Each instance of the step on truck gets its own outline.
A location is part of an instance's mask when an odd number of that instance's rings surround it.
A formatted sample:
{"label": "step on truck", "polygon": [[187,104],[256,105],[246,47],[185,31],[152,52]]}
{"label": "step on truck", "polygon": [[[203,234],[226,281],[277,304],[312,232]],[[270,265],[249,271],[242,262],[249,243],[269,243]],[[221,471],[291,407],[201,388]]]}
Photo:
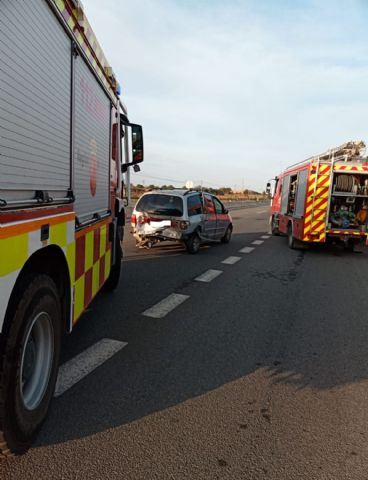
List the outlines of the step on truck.
{"label": "step on truck", "polygon": [[[290,166],[279,175],[275,179],[270,222],[271,230],[274,235],[282,234],[287,235],[290,248],[297,248],[312,244],[323,244],[329,242],[342,242],[347,247],[355,251],[362,251],[367,242],[368,222],[368,158],[362,154],[365,152],[365,145],[363,141],[350,142],[344,144]],[[267,183],[267,192],[271,193],[271,183]]]}
{"label": "step on truck", "polygon": [[102,287],[113,289],[118,285],[122,253],[121,246],[125,217],[123,195],[123,173],[143,160],[142,127],[129,122],[126,109],[120,98],[120,87],[103,53],[78,0],[0,0],[0,455],[25,452],[30,445],[46,416],[57,378],[61,337],[64,332],[70,332],[89,304]]}

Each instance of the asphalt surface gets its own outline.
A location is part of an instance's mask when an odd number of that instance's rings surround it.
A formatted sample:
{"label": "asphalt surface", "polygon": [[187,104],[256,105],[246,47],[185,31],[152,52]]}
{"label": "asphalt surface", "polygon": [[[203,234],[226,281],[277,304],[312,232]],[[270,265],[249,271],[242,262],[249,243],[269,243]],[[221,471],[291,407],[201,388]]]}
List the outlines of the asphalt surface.
{"label": "asphalt surface", "polygon": [[[137,250],[127,232],[123,277],[115,294],[100,294],[80,321],[72,335],[65,338],[62,363],[103,338],[110,338],[129,343],[125,348],[53,402],[49,417],[32,449],[26,455],[0,462],[0,479],[150,479],[313,480],[368,479],[368,297],[366,291],[368,271],[368,253],[352,254],[337,246],[292,252],[283,237],[270,237],[246,255],[238,252],[268,232],[268,206],[232,211],[235,228],[231,244],[205,247],[196,256],[188,255],[180,245],[162,245],[149,250]],[[147,318],[141,313],[172,293],[184,294],[191,297],[162,319]],[[200,283],[193,280],[208,269],[222,270],[222,274],[210,283]],[[230,255],[242,257],[234,266],[220,263]]]}

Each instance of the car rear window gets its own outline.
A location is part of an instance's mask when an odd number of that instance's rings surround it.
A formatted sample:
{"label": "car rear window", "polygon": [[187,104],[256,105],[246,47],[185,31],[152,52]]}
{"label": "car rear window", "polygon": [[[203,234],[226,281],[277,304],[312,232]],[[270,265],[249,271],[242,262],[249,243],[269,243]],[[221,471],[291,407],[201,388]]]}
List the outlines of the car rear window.
{"label": "car rear window", "polygon": [[170,216],[183,216],[183,202],[181,198],[177,196],[172,195],[158,194],[149,194],[143,196],[138,202],[136,206],[136,210],[140,212],[145,212],[151,214],[163,215]]}

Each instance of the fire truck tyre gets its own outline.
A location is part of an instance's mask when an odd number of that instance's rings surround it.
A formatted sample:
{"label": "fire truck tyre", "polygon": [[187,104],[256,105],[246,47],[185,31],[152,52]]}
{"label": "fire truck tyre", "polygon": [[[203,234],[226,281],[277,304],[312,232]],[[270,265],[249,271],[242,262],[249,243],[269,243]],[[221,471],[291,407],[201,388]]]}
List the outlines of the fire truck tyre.
{"label": "fire truck tyre", "polygon": [[280,234],[278,227],[278,225],[276,221],[274,216],[272,216],[271,225],[271,231],[272,235],[277,236],[281,235]]}
{"label": "fire truck tyre", "polygon": [[201,243],[200,239],[197,233],[194,233],[186,242],[186,247],[188,252],[192,254],[196,254],[199,251]]}
{"label": "fire truck tyre", "polygon": [[232,234],[232,228],[233,227],[229,226],[226,231],[224,236],[222,237],[221,242],[226,244],[230,242]]}
{"label": "fire truck tyre", "polygon": [[115,244],[115,262],[112,266],[109,276],[105,284],[105,289],[108,291],[112,291],[116,289],[119,283],[121,267],[122,255],[123,257],[121,243],[119,234],[117,237]]}
{"label": "fire truck tyre", "polygon": [[293,235],[293,229],[291,224],[289,224],[288,227],[288,242],[289,248],[293,249],[297,249],[299,247],[299,243],[298,240],[295,239]]}
{"label": "fire truck tyre", "polygon": [[26,276],[16,294],[19,301],[11,315],[10,326],[6,330],[0,344],[0,455],[20,454],[28,449],[46,417],[50,402],[52,398],[57,377],[62,328],[62,318],[60,301],[57,289],[52,279],[48,275]]}

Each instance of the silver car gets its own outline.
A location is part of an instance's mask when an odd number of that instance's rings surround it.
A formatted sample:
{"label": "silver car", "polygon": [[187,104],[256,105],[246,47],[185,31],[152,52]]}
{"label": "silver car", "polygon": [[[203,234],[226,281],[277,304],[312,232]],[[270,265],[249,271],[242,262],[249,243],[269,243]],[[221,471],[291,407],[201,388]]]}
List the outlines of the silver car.
{"label": "silver car", "polygon": [[233,228],[231,216],[220,200],[210,193],[188,190],[158,190],[145,193],[138,201],[131,216],[131,223],[138,248],[151,248],[155,243],[163,241],[176,241],[183,242],[190,253],[198,253],[201,243],[219,241],[226,243],[230,241]]}

